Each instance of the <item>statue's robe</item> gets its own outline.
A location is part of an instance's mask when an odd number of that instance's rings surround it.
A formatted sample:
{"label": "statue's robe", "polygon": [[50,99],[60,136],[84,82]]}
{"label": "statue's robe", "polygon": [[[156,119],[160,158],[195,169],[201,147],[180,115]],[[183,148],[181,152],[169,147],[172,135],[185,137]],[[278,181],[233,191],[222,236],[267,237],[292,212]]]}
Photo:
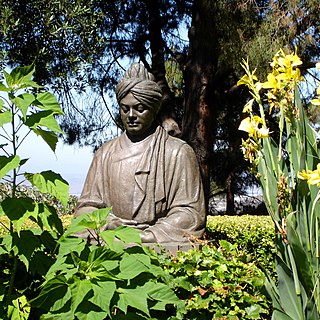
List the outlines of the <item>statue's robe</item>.
{"label": "statue's robe", "polygon": [[[102,145],[95,154],[86,179],[83,190],[76,209],[76,216],[99,208],[112,207],[112,213],[108,218],[110,223],[113,219],[120,219],[125,226],[127,221],[133,221],[130,226],[136,223],[136,227],[144,232],[151,232],[158,243],[187,241],[189,236],[201,237],[203,233],[205,224],[205,205],[202,184],[197,161],[193,150],[187,143],[179,139],[169,136],[163,128],[158,127],[155,132],[140,142],[131,142],[125,132],[119,137]],[[81,235],[87,237],[89,233]]]}

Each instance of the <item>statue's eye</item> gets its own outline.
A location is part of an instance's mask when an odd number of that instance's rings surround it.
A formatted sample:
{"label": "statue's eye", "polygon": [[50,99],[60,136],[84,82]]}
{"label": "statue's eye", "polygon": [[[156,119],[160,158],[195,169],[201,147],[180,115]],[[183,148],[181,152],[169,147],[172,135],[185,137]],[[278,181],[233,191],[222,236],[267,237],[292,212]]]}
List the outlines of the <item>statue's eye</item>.
{"label": "statue's eye", "polygon": [[128,113],[129,112],[129,108],[125,106],[122,106],[121,109],[123,113]]}
{"label": "statue's eye", "polygon": [[145,107],[143,105],[139,105],[135,108],[138,112],[143,113],[141,112],[145,111]]}

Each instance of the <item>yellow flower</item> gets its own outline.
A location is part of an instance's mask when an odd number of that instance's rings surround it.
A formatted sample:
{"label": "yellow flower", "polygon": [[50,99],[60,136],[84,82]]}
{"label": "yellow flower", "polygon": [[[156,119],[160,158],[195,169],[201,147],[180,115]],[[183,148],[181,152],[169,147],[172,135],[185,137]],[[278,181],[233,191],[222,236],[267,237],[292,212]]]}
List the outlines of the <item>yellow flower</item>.
{"label": "yellow flower", "polygon": [[317,169],[312,171],[310,170],[303,170],[302,172],[298,172],[298,178],[302,179],[303,180],[307,180],[307,183],[313,185],[318,185],[316,186],[320,187],[320,162],[317,166]]}
{"label": "yellow flower", "polygon": [[252,117],[248,117],[242,120],[239,127],[239,130],[244,131],[248,133],[249,137],[258,138],[265,138],[269,136],[269,129],[267,128],[262,127],[262,119],[258,116],[254,116]]}
{"label": "yellow flower", "polygon": [[320,106],[320,99],[312,99],[310,102],[314,105],[319,106]]}
{"label": "yellow flower", "polygon": [[251,100],[247,102],[243,109],[243,113],[251,113],[252,111],[252,107],[254,100],[255,99],[251,99]]}
{"label": "yellow flower", "polygon": [[267,89],[279,89],[279,85],[276,77],[273,73],[269,74],[268,74],[267,78],[267,82],[262,83],[262,88]]}
{"label": "yellow flower", "polygon": [[316,68],[320,70],[320,62],[319,62],[317,63],[316,64]]}

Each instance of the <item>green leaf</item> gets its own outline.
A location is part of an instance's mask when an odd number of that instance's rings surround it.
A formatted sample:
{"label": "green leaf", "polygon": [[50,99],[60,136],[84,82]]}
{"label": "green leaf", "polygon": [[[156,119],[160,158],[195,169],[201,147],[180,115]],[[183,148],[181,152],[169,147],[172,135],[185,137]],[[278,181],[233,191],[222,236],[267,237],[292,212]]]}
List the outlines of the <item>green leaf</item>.
{"label": "green leaf", "polygon": [[64,206],[66,206],[68,201],[69,195],[68,196],[69,187],[68,183],[58,174],[51,171],[42,171],[44,172],[34,174],[26,173],[25,174],[26,179],[34,186],[38,188],[40,192],[44,193],[48,193],[59,199]]}
{"label": "green leaf", "polygon": [[119,293],[119,299],[117,305],[117,307],[125,313],[127,313],[127,310],[128,306],[138,309],[136,310],[140,310],[149,316],[150,316],[148,308],[147,299],[148,298],[147,293],[140,287],[136,287],[138,288],[132,289],[118,288],[117,292]]}
{"label": "green leaf", "polygon": [[141,242],[139,231],[133,228],[125,226],[120,226],[113,230],[108,230],[101,232],[100,236],[109,246],[112,249],[115,243],[115,238],[116,238],[122,241],[127,244],[131,243],[135,243],[140,244]]}
{"label": "green leaf", "polygon": [[8,306],[8,319],[21,320],[25,320],[29,319],[29,317],[31,309],[25,295],[19,297],[12,301],[12,304]]}
{"label": "green leaf", "polygon": [[28,93],[24,93],[22,94],[17,96],[9,99],[19,108],[23,115],[24,120],[25,119],[29,106],[34,102],[35,98],[36,97],[32,94]]}
{"label": "green leaf", "polygon": [[12,121],[12,114],[8,109],[7,111],[1,112],[0,113],[0,126],[1,128],[4,124],[9,123]]}
{"label": "green leaf", "polygon": [[74,219],[72,219],[71,224],[63,236],[67,236],[88,229],[98,230],[102,228],[106,223],[106,219],[111,211],[111,208],[102,208],[93,211],[89,213],[86,213],[82,214]]}
{"label": "green leaf", "polygon": [[150,298],[153,300],[157,300],[159,302],[153,306],[152,309],[157,310],[165,310],[166,305],[169,304],[173,304],[177,305],[183,302],[181,302],[181,301],[176,295],[166,284],[150,281],[143,286],[143,290],[145,290]]}
{"label": "green leaf", "polygon": [[45,111],[40,111],[31,115],[26,118],[25,125],[26,125],[32,129],[36,129],[39,126],[46,127],[46,128],[55,132],[59,132],[62,133],[62,131],[54,116],[54,112],[49,110]]}
{"label": "green leaf", "polygon": [[0,179],[1,179],[10,171],[18,167],[20,162],[20,159],[18,155],[14,155],[16,156],[10,156],[8,157],[4,156],[0,156]]}
{"label": "green leaf", "polygon": [[13,234],[12,244],[13,246],[13,250],[14,250],[16,254],[25,265],[27,270],[29,270],[29,266],[31,258],[35,250],[40,247],[41,244],[37,236],[36,236],[29,230],[22,230],[19,235],[16,233]]}
{"label": "green leaf", "polygon": [[57,114],[59,114],[63,115],[64,113],[61,108],[54,95],[48,92],[44,92],[36,95],[36,101],[33,103],[40,108],[47,110],[53,111]]}
{"label": "green leaf", "polygon": [[0,91],[4,92],[8,92],[12,90],[11,89],[7,87],[2,83],[0,83]]}
{"label": "green leaf", "polygon": [[20,233],[21,227],[28,219],[28,218],[32,216],[36,218],[38,211],[38,206],[36,202],[32,199],[27,197],[23,197],[19,198],[7,198],[2,201],[1,206],[2,210],[12,222],[14,227],[17,229],[18,234]]}
{"label": "green leaf", "polygon": [[295,286],[292,272],[281,259],[277,256],[277,262],[276,267],[278,275],[279,285],[278,283],[279,291],[279,295],[281,306],[286,314],[293,319],[298,319],[302,318],[303,313],[302,308],[301,296],[296,294],[295,290]]}
{"label": "green leaf", "polygon": [[93,296],[88,300],[90,301],[98,306],[103,310],[110,316],[111,302],[111,300],[116,290],[116,285],[114,281],[100,281],[96,283],[92,282]]}
{"label": "green leaf", "polygon": [[81,280],[80,279],[76,279],[74,283],[70,286],[71,294],[71,310],[74,314],[76,312],[77,308],[81,302],[85,299],[86,296],[92,288],[92,287],[91,283],[89,279],[85,279]]}
{"label": "green leaf", "polygon": [[142,254],[124,254],[122,259],[120,262],[120,271],[119,278],[126,279],[132,279],[136,277],[140,274],[149,271],[149,267],[151,264],[150,258],[146,255]]}
{"label": "green leaf", "polygon": [[54,132],[50,131],[47,131],[39,128],[36,128],[32,129],[35,133],[43,138],[43,139],[52,150],[53,151],[55,152],[56,146],[58,141],[58,137],[57,136]]}
{"label": "green leaf", "polygon": [[28,65],[30,66],[18,67],[14,68],[11,72],[10,74],[5,71],[4,72],[5,78],[8,86],[14,90],[17,90],[23,88],[30,87],[39,88],[40,86],[35,83],[35,82],[31,80],[35,71],[34,65]]}
{"label": "green leaf", "polygon": [[40,307],[47,311],[53,306],[55,302],[62,300],[65,304],[69,299],[70,295],[68,295],[68,286],[65,277],[62,275],[58,275],[45,283],[39,295],[35,299],[31,300],[31,305],[35,307]]}
{"label": "green leaf", "polygon": [[61,220],[56,212],[53,207],[51,207],[45,204],[39,203],[38,221],[37,219],[37,221],[39,226],[43,229],[44,226],[47,230],[53,231],[52,232],[56,231],[60,234],[64,233],[63,232],[63,226]]}

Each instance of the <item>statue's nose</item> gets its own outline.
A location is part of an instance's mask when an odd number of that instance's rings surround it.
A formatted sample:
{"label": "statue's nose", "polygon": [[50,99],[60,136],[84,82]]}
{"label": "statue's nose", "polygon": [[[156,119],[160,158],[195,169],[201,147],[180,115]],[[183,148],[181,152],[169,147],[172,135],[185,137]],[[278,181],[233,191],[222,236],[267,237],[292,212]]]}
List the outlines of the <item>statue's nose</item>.
{"label": "statue's nose", "polygon": [[129,116],[131,118],[133,118],[135,116],[133,108],[130,108],[129,113],[128,117]]}

